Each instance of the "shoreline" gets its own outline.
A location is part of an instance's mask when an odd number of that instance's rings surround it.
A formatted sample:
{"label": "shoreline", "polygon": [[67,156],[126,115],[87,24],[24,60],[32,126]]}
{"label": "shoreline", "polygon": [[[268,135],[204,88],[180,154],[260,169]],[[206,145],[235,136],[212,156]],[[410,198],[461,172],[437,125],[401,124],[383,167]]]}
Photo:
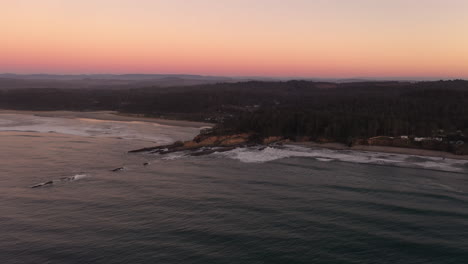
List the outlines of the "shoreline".
{"label": "shoreline", "polygon": [[308,147],[329,149],[336,150],[343,150],[360,151],[382,153],[402,154],[407,155],[420,156],[436,158],[445,158],[461,160],[468,160],[468,155],[457,155],[447,152],[440,151],[434,150],[418,149],[414,148],[403,148],[387,146],[375,146],[357,145],[350,147],[340,143],[328,143],[306,142],[289,142],[286,144]]}
{"label": "shoreline", "polygon": [[0,114],[27,114],[42,117],[74,118],[83,118],[100,120],[117,121],[128,122],[135,121],[144,122],[155,123],[168,126],[189,127],[199,128],[206,127],[211,127],[215,125],[211,123],[200,122],[181,120],[173,120],[157,118],[135,116],[131,114],[120,113],[116,111],[66,111],[58,110],[60,111],[42,111],[20,110],[12,110],[0,109]]}
{"label": "shoreline", "polygon": [[[213,123],[209,123],[181,120],[171,120],[158,118],[144,117],[132,114],[120,113],[116,111],[61,111],[42,111],[20,110],[12,110],[0,109],[0,114],[27,114],[42,117],[75,118],[84,118],[100,120],[116,121],[129,122],[134,121],[154,123],[167,126],[190,127],[196,128],[211,127],[215,125]],[[413,148],[403,148],[387,146],[379,146],[357,145],[349,147],[341,143],[329,143],[305,142],[291,142],[291,141],[284,144],[316,148],[320,148],[336,150],[346,150],[370,152],[399,154],[430,157],[437,158],[445,158],[461,160],[468,160],[468,155],[457,155],[447,152]]]}
{"label": "shoreline", "polygon": [[341,143],[320,143],[309,141],[295,142],[282,139],[264,139],[262,143],[251,139],[249,133],[240,133],[242,134],[218,135],[205,135],[201,134],[197,136],[192,140],[175,142],[168,145],[160,145],[147,147],[140,149],[131,150],[129,153],[149,152],[152,153],[166,154],[175,152],[190,151],[191,155],[196,156],[207,155],[216,152],[222,152],[229,151],[236,148],[243,148],[251,146],[261,146],[265,147],[272,146],[276,144],[285,145],[299,146],[307,148],[313,148],[338,150],[364,152],[385,153],[389,153],[413,156],[431,157],[435,159],[448,159],[468,161],[468,155],[457,155],[447,152],[413,148],[403,148],[387,146],[379,146],[357,145],[349,147]]}

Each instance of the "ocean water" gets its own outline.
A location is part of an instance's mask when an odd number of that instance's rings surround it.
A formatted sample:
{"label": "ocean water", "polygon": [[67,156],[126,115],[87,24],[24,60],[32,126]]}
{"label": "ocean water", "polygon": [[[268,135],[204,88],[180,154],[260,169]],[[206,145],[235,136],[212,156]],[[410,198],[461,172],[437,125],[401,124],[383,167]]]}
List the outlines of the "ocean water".
{"label": "ocean water", "polygon": [[[128,150],[192,138],[200,128],[162,126],[154,123],[101,121],[91,119],[49,118],[15,114],[0,114],[0,263],[388,263],[468,263],[468,161],[366,152],[337,151],[290,146],[259,148],[247,148],[197,157],[176,153],[165,156],[146,154],[127,154]],[[120,167],[125,168],[117,173],[110,170]],[[31,188],[50,181],[54,183]]]}

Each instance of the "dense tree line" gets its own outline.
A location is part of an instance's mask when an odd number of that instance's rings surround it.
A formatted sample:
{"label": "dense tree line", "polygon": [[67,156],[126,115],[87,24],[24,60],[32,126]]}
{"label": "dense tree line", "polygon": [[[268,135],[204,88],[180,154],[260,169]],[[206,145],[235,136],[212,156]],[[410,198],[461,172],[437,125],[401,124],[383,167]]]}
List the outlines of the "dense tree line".
{"label": "dense tree line", "polygon": [[38,110],[113,110],[124,112],[144,114],[149,116],[190,119],[195,120],[216,120],[219,124],[216,131],[251,131],[263,136],[283,135],[291,138],[304,137],[326,137],[344,141],[350,137],[371,137],[380,135],[395,136],[403,135],[430,136],[439,130],[452,131],[460,130],[468,135],[468,81],[456,80],[452,81],[422,82],[415,83],[403,82],[370,82],[338,84],[302,81],[276,82],[247,82],[164,88],[150,87],[119,90],[97,89],[0,89],[0,108],[9,109]]}

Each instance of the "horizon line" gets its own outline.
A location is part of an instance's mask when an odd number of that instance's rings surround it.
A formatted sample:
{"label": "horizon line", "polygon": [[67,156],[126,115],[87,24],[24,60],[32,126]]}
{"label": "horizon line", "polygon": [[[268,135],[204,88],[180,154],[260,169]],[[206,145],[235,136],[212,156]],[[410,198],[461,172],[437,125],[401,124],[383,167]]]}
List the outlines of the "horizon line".
{"label": "horizon line", "polygon": [[115,76],[136,75],[149,76],[153,75],[168,76],[188,76],[207,77],[230,78],[236,79],[243,78],[252,78],[284,80],[352,80],[385,81],[418,81],[459,80],[468,80],[468,77],[418,77],[414,76],[408,77],[402,77],[394,76],[390,77],[374,76],[376,77],[368,76],[340,77],[328,77],[294,76],[273,76],[249,75],[245,76],[239,75],[218,75],[202,74],[180,73],[106,73],[46,73],[42,72],[34,73],[25,73],[3,72],[0,75],[31,76],[38,75],[47,76],[45,75],[54,76],[87,76],[108,75]]}

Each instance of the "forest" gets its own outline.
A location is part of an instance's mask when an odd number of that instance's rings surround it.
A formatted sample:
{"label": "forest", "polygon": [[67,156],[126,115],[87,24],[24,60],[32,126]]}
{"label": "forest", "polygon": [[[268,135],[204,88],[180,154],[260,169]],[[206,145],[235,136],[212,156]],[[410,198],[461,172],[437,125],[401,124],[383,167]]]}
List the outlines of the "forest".
{"label": "forest", "polygon": [[377,136],[397,136],[406,135],[418,137],[432,137],[439,133],[448,134],[468,135],[468,81],[460,80],[450,81],[400,82],[396,81],[382,82],[331,83],[306,81],[263,82],[257,81],[209,84],[181,87],[163,87],[151,86],[120,89],[93,88],[84,89],[46,88],[16,88],[0,87],[0,108],[22,110],[73,110],[77,111],[110,110],[147,116],[212,122],[217,124],[215,133],[253,132],[263,137],[274,136],[281,136],[292,139],[306,137],[311,139],[326,138],[344,143],[350,138],[369,138]]}

